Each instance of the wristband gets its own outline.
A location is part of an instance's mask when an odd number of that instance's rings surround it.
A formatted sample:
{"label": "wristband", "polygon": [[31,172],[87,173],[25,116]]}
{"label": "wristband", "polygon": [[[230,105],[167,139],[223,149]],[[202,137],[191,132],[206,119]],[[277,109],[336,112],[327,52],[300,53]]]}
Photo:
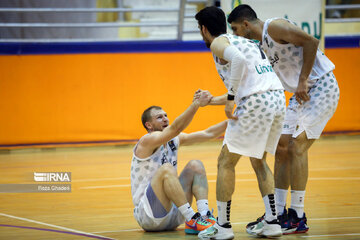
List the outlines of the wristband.
{"label": "wristband", "polygon": [[235,96],[234,98],[234,95],[232,95],[228,94],[227,96],[227,100],[234,100]]}

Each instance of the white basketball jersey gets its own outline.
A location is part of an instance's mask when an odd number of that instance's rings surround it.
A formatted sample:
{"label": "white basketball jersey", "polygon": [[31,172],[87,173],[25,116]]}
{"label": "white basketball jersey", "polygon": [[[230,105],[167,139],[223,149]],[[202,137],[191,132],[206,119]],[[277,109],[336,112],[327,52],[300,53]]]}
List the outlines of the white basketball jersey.
{"label": "white basketball jersey", "polygon": [[[219,37],[225,37],[229,40],[230,44],[238,48],[242,57],[244,66],[242,76],[240,80],[235,98],[236,104],[242,98],[258,93],[265,92],[271,90],[280,90],[284,89],[276,74],[273,70],[266,56],[257,44],[251,40],[246,39],[242,37],[229,34],[224,34]],[[221,64],[219,59],[213,54],[214,59],[217,70],[227,89],[229,90],[229,81],[231,73],[231,63]]]}
{"label": "white basketball jersey", "polygon": [[134,205],[136,206],[139,204],[141,197],[145,194],[145,190],[148,185],[158,169],[165,163],[171,163],[177,170],[177,156],[179,144],[179,138],[175,137],[167,143],[165,147],[162,144],[150,157],[143,159],[139,158],[135,155],[135,151],[137,147],[137,143],[133,151],[133,156],[131,166],[131,191]]}
{"label": "white basketball jersey", "polygon": [[[272,39],[268,33],[268,27],[271,21],[280,18],[273,18],[265,21],[262,36],[262,46],[265,52],[269,59],[271,64],[281,81],[286,91],[294,93],[297,89],[299,77],[303,64],[303,48],[300,46],[296,46],[291,43],[285,44],[281,44],[276,42]],[[309,87],[313,86],[317,78],[318,79],[335,68],[334,64],[318,49],[313,67],[308,80]],[[294,24],[293,23],[284,18],[290,23]]]}

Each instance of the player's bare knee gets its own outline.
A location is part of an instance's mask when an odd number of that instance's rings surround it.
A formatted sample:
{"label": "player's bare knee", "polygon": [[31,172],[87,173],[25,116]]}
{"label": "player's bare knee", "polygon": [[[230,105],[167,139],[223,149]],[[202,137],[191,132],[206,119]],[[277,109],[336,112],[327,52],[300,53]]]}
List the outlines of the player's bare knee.
{"label": "player's bare knee", "polygon": [[167,176],[165,177],[173,176],[177,176],[177,174],[176,170],[173,166],[173,165],[169,163],[166,163],[164,164],[160,167],[158,171],[160,171],[160,173],[163,177]]}
{"label": "player's bare knee", "polygon": [[205,168],[203,164],[200,160],[192,160],[186,165],[185,169],[188,169],[198,174],[205,174]]}
{"label": "player's bare knee", "polygon": [[298,156],[302,155],[307,152],[307,151],[313,142],[315,140],[309,139],[308,140],[305,133],[300,135],[296,138],[294,140],[293,138],[289,145],[289,153],[294,156]]}
{"label": "player's bare knee", "polygon": [[234,154],[230,153],[226,145],[224,145],[218,158],[218,163],[217,165],[218,169],[224,168],[229,169],[234,169],[238,161],[241,156],[239,155]]}
{"label": "player's bare knee", "polygon": [[290,159],[293,159],[293,157],[297,157],[303,155],[306,151],[307,150],[304,146],[303,144],[302,144],[298,141],[291,141],[291,143],[289,145],[289,151]]}

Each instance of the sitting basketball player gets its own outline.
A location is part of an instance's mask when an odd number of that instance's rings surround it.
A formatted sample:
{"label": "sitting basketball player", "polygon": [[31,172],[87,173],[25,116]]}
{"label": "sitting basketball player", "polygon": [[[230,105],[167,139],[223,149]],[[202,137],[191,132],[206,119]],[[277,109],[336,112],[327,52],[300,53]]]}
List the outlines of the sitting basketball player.
{"label": "sitting basketball player", "polygon": [[[191,160],[184,168],[179,177],[177,173],[177,154],[179,146],[203,141],[217,137],[225,131],[227,125],[226,121],[222,122],[202,131],[186,134],[181,132],[186,128],[193,118],[199,107],[207,105],[211,101],[211,96],[208,92],[202,91],[196,91],[192,104],[170,125],[165,111],[160,107],[156,106],[152,106],[146,109],[142,115],[142,123],[148,133],[141,138],[134,148],[131,170],[131,187],[133,202],[135,206],[134,215],[137,221],[142,228],[147,231],[160,231],[173,230],[185,221],[185,232],[189,234],[195,234],[213,225],[216,221],[209,210],[208,203],[208,186],[206,174],[204,166],[200,160]],[[193,195],[196,199],[198,212],[196,214],[191,206]]]}

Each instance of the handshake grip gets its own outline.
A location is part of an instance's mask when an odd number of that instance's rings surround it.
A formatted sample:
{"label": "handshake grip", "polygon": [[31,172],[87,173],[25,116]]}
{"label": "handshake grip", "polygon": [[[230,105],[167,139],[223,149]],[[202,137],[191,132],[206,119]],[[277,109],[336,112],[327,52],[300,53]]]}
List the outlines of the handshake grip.
{"label": "handshake grip", "polygon": [[198,89],[195,93],[193,97],[193,102],[197,102],[201,108],[207,105],[211,102],[211,100],[213,97],[209,91],[208,90],[204,90]]}

